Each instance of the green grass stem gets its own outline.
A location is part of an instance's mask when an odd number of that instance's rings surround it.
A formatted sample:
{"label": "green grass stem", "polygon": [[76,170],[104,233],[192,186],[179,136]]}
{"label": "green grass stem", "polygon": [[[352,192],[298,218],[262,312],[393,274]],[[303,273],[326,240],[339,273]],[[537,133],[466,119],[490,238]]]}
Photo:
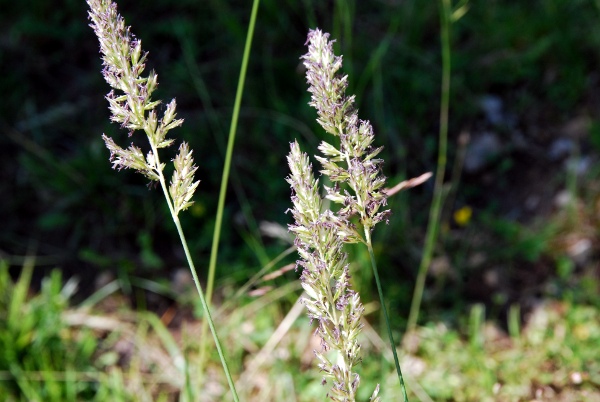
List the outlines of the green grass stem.
{"label": "green grass stem", "polygon": [[372,267],[383,312],[391,348],[393,354],[396,371],[398,375],[400,386],[403,394],[404,402],[408,402],[408,398],[404,381],[400,366],[395,343],[391,329],[391,326],[380,281],[376,262],[372,246],[371,236],[368,230],[365,231],[366,239],[366,243],[369,253]]}
{"label": "green grass stem", "polygon": [[[177,229],[186,258],[198,293],[205,316],[204,322],[208,323],[221,361],[222,366],[235,402],[239,402],[239,400],[227,362],[210,313],[209,305],[202,290],[194,263],[183,231],[178,217],[171,200],[162,170],[158,170],[159,178],[161,186],[174,223]],[[153,152],[157,160],[157,165],[160,166],[158,159],[158,150],[153,146]]]}
{"label": "green grass stem", "polygon": [[451,69],[450,23],[451,13],[450,0],[440,0],[440,12],[441,28],[440,35],[442,51],[442,72],[439,138],[437,168],[434,189],[433,201],[430,210],[426,236],[426,240],[412,299],[407,328],[407,332],[414,330],[418,320],[427,273],[430,266],[439,229],[440,217],[443,201],[443,187],[444,177],[447,161],[447,146]]}
{"label": "green grass stem", "polygon": [[238,83],[231,123],[223,171],[214,230],[211,251],[208,276],[206,290],[206,300],[210,304],[213,292],[219,244],[223,215],[232,157],[236,134],[239,115],[244,88],[245,80],[252,42],[256,19],[260,0],[254,0],[248,29]]}
{"label": "green grass stem", "polygon": [[[254,31],[260,0],[254,0],[249,23],[241,66],[229,133],[218,203],[212,242],[206,289],[206,303],[210,305],[213,293],[221,230],[228,183],[231,168],[231,164],[242,98],[243,97],[244,87]],[[201,336],[200,355],[199,364],[202,372],[206,354],[206,329],[207,321],[202,323]]]}

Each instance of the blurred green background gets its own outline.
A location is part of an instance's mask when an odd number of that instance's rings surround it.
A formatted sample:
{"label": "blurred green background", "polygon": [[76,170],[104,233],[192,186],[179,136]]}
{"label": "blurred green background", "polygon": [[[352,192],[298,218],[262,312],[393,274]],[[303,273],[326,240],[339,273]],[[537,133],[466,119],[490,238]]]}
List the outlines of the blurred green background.
{"label": "blurred green background", "polygon": [[[600,307],[599,231],[600,209],[600,2],[580,0],[472,1],[466,14],[452,25],[452,62],[448,178],[440,233],[424,296],[421,323],[439,319],[456,324],[463,321],[468,307],[479,302],[487,307],[487,315],[505,327],[511,306],[520,306],[523,316],[540,301],[554,299]],[[36,255],[33,286],[38,289],[41,278],[58,266],[66,279],[75,276],[81,281],[74,299],[81,300],[97,289],[104,273],[119,280],[123,291],[134,305],[162,313],[175,296],[168,291],[185,259],[160,190],[148,189],[145,179],[128,171],[113,172],[100,134],[107,133],[123,146],[132,140],[115,124],[110,125],[97,40],[88,25],[86,3],[81,0],[4,2],[0,16],[0,256],[15,277],[27,256]],[[237,288],[290,245],[283,239],[265,233],[265,223],[273,223],[284,229],[290,221],[286,155],[296,137],[311,154],[324,137],[311,109],[300,59],[309,27],[318,27],[331,33],[349,78],[348,94],[355,94],[360,117],[373,123],[377,145],[385,145],[383,157],[389,185],[436,169],[441,69],[438,4],[430,1],[363,1],[261,0],[242,106],[219,255],[217,289]],[[154,99],[177,99],[179,115],[186,123],[171,134],[189,142],[193,150],[201,182],[192,208],[180,217],[202,278],[207,269],[226,142],[251,6],[250,1],[119,1],[119,9],[149,55],[147,68],[158,71],[160,85]],[[433,181],[389,199],[393,214],[389,225],[375,231],[374,242],[396,331],[404,327],[423,245],[433,187]],[[363,251],[352,251],[356,280],[366,302],[377,299],[374,290]],[[293,270],[274,282],[278,287],[298,277]],[[157,284],[157,298],[144,280]],[[295,261],[293,253],[284,262]]]}

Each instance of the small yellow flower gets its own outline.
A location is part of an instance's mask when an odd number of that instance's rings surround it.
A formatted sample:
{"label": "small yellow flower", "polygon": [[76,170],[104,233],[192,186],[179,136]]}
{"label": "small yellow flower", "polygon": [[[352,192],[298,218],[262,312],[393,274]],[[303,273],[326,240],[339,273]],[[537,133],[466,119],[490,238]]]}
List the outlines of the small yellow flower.
{"label": "small yellow flower", "polygon": [[472,215],[472,208],[468,206],[464,206],[454,212],[453,217],[456,224],[462,227],[466,226],[470,222]]}

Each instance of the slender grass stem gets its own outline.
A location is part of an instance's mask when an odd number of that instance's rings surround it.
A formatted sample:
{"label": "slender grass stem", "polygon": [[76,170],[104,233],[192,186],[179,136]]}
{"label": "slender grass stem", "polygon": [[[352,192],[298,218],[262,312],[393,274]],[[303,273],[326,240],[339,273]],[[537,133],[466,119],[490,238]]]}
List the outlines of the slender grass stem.
{"label": "slender grass stem", "polygon": [[215,326],[210,313],[209,306],[203,294],[193,261],[192,261],[185,237],[178,219],[174,216],[174,220],[188,261],[195,285],[197,289],[206,318],[205,322],[207,322],[213,336],[220,359],[234,400],[235,402],[239,402],[239,400],[223,351],[217,335]]}
{"label": "slender grass stem", "polygon": [[248,29],[238,83],[231,123],[223,171],[214,230],[211,251],[206,291],[206,300],[210,304],[212,297],[218,252],[219,243],[223,217],[224,207],[230,171],[232,157],[236,134],[239,115],[244,88],[245,80],[252,42],[256,19],[260,0],[254,0]]}
{"label": "slender grass stem", "polygon": [[[221,344],[217,334],[207,301],[200,285],[196,269],[190,252],[187,243],[186,239],[179,220],[172,203],[162,170],[158,169],[159,178],[162,189],[174,223],[176,227],[193,279],[195,285],[198,293],[208,326],[209,326],[220,358],[222,366],[235,402],[239,402],[239,400]],[[153,146],[153,151],[157,161],[157,166],[160,166],[157,149]]]}
{"label": "slender grass stem", "polygon": [[[206,290],[206,303],[210,305],[213,293],[221,230],[228,182],[231,168],[231,164],[241,104],[244,88],[245,80],[250,54],[253,36],[260,0],[254,0],[249,23],[244,50],[232,116],[223,170],[212,242]],[[199,364],[201,373],[205,361],[206,351],[206,322],[203,322],[201,330],[201,340]]]}
{"label": "slender grass stem", "polygon": [[389,317],[387,310],[378,272],[377,266],[373,251],[370,233],[366,230],[365,232],[366,236],[366,244],[369,252],[371,263],[382,308],[384,314],[384,318],[386,322],[386,326],[389,339],[394,359],[395,366],[398,376],[401,388],[403,394],[404,402],[408,402],[408,398],[397,354],[396,347],[391,328]]}
{"label": "slender grass stem", "polygon": [[440,217],[443,201],[443,185],[447,159],[447,146],[451,68],[450,22],[451,10],[450,0],[440,0],[440,12],[441,28],[440,35],[442,50],[442,75],[441,92],[440,123],[438,155],[433,201],[430,209],[428,225],[426,235],[426,240],[413,295],[407,328],[407,332],[413,331],[417,323],[422,299],[426,276],[432,259],[433,251],[436,242],[439,229]]}

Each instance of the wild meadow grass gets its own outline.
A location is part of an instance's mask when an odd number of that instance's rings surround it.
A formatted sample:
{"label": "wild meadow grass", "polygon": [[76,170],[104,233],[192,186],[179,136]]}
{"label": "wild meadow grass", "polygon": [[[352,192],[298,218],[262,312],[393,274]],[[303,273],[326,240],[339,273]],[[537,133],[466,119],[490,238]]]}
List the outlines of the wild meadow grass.
{"label": "wild meadow grass", "polygon": [[[153,313],[136,312],[127,306],[127,301],[109,289],[88,302],[78,303],[69,300],[77,284],[71,281],[63,281],[57,271],[45,280],[39,294],[28,294],[30,275],[36,261],[30,260],[23,268],[21,276],[13,283],[5,263],[0,265],[0,315],[9,319],[0,321],[0,368],[0,393],[5,401],[32,400],[159,401],[179,400],[226,401],[226,382],[216,369],[220,367],[218,355],[212,355],[206,382],[193,386],[187,394],[180,364],[185,361],[190,375],[194,377],[199,364],[197,337],[201,330],[199,322],[189,321],[177,334]],[[423,401],[528,400],[596,400],[599,368],[600,317],[596,308],[564,301],[546,303],[536,308],[524,328],[518,327],[510,336],[486,318],[485,307],[474,308],[466,322],[455,329],[441,322],[419,326],[406,341],[408,353],[402,361],[407,375],[411,399]],[[320,383],[320,374],[313,369],[297,370],[304,364],[312,365],[311,327],[302,310],[289,312],[296,323],[286,327],[278,342],[272,347],[271,336],[281,329],[286,314],[271,299],[260,297],[252,304],[237,308],[217,322],[233,367],[252,369],[239,363],[253,349],[257,357],[265,346],[268,352],[260,365],[253,368],[251,382],[239,390],[244,400],[255,401],[295,400],[304,402],[324,400],[324,390]],[[381,352],[390,369],[394,361],[388,347],[368,323],[363,329],[362,389],[383,380],[383,395],[388,394],[398,381],[392,369],[381,376],[382,359],[373,356]]]}
{"label": "wild meadow grass", "polygon": [[[310,51],[303,57],[311,100],[310,105],[318,111],[318,123],[328,133],[339,139],[339,148],[324,140],[319,146],[322,156],[315,157],[323,167],[320,171],[334,186],[325,186],[326,199],[340,206],[338,210],[323,209],[319,186],[314,177],[308,155],[301,152],[297,141],[292,143],[288,161],[291,172],[288,181],[292,189],[293,215],[295,223],[289,226],[296,237],[296,245],[302,260],[297,264],[302,268],[301,284],[309,297],[304,299],[310,319],[318,322],[317,333],[322,341],[322,352],[315,351],[320,370],[324,372],[323,385],[329,379],[334,383],[328,397],[337,401],[354,401],[361,377],[353,371],[361,360],[358,339],[361,330],[364,308],[356,291],[352,289],[347,255],[342,250],[344,243],[363,243],[368,249],[404,400],[408,400],[378,273],[371,240],[372,232],[377,223],[388,220],[391,211],[383,209],[387,203],[387,194],[384,188],[385,179],[381,174],[382,159],[376,158],[383,148],[373,146],[374,138],[372,126],[368,121],[360,120],[354,106],[354,96],[346,96],[347,77],[337,74],[342,65],[342,58],[333,54],[333,44],[328,34],[316,29],[309,32],[307,42]],[[337,351],[337,356],[332,362],[325,353],[330,349]],[[378,402],[379,384],[369,400]]]}
{"label": "wild meadow grass", "polygon": [[[121,127],[128,129],[130,138],[137,129],[145,133],[151,149],[145,157],[139,146],[132,145],[127,149],[120,148],[109,136],[103,135],[103,139],[110,152],[110,159],[115,169],[127,168],[136,170],[152,181],[159,182],[162,189],[174,223],[177,229],[203,310],[206,323],[210,328],[234,401],[238,401],[237,393],[209,308],[210,298],[205,298],[188,245],[177,214],[193,205],[192,197],[200,181],[194,181],[194,175],[197,169],[192,158],[192,152],[187,143],[182,142],[177,155],[173,160],[174,170],[168,189],[164,174],[165,164],[160,161],[158,150],[169,147],[175,141],[166,137],[167,133],[183,123],[183,119],[176,119],[176,103],[174,98],[168,105],[160,119],[155,109],[161,102],[151,100],[151,96],[158,84],[157,75],[153,70],[147,77],[140,76],[145,68],[147,53],[143,53],[140,40],[135,37],[117,10],[117,4],[109,0],[89,0],[91,26],[99,39],[101,52],[103,56],[103,77],[113,89],[106,97],[109,102],[113,122],[121,123]],[[228,163],[224,170],[224,182],[227,181]],[[218,242],[218,223],[214,242]],[[209,276],[214,274],[212,267]],[[229,151],[228,160],[232,157]]]}
{"label": "wild meadow grass", "polygon": [[[264,70],[264,88],[252,83],[261,72],[250,69],[248,98],[260,106],[267,93],[274,110],[241,106],[255,25],[261,28],[258,0],[239,18],[228,2],[211,2],[218,11],[213,21],[227,27],[214,41],[218,49],[235,37],[245,42],[239,75],[226,78],[238,84],[235,94],[214,94],[204,75],[212,62],[198,63],[199,51],[219,53],[213,48],[198,44],[185,20],[159,29],[174,32],[209,124],[187,113],[184,127],[175,100],[162,104],[153,97],[166,94],[183,70],[172,68],[161,75],[162,89],[157,91],[157,74],[143,72],[150,59],[110,0],[88,0],[92,25],[100,40],[106,82],[113,88],[107,97],[112,120],[129,132],[128,140],[102,135],[114,168],[141,172],[151,190],[162,189],[166,214],[152,201],[156,191],[125,191],[116,202],[110,190],[103,193],[112,220],[137,232],[141,260],[134,263],[121,256],[120,276],[103,282],[83,301],[73,297],[78,286],[74,278],[64,281],[56,270],[43,280],[39,291],[33,292],[35,269],[48,263],[28,255],[21,260],[0,258],[0,400],[223,401],[419,400],[430,401],[597,400],[600,386],[598,345],[600,338],[596,279],[589,273],[576,285],[577,263],[559,252],[573,246],[572,235],[594,238],[595,208],[580,208],[576,174],[569,177],[570,205],[539,231],[499,219],[486,222],[502,240],[496,264],[512,265],[512,259],[556,261],[558,276],[546,289],[558,300],[537,302],[522,316],[520,304],[512,304],[505,318],[498,319],[497,303],[488,306],[461,299],[461,261],[467,261],[469,244],[454,245],[447,218],[459,180],[453,175],[451,189],[443,180],[451,156],[453,124],[449,112],[467,92],[466,86],[484,79],[465,75],[465,51],[453,52],[468,26],[491,30],[490,43],[498,31],[522,44],[563,24],[572,11],[546,5],[536,11],[551,17],[549,26],[523,24],[522,35],[487,27],[497,11],[506,20],[522,18],[521,7],[491,5],[472,19],[468,1],[439,0],[440,61],[407,45],[419,34],[414,26],[427,23],[433,3],[420,7],[411,2],[390,17],[383,40],[374,42],[359,54],[357,29],[368,32],[373,16],[356,14],[361,4],[352,1],[308,7],[301,35],[332,12],[332,42],[323,31],[310,31],[302,66],[279,72],[276,41],[265,34],[254,51]],[[102,175],[107,190],[118,188],[112,174],[92,167],[91,159],[106,163],[107,150],[91,149],[71,166],[12,129],[7,131],[12,140],[61,172],[43,179],[78,200],[82,183]],[[424,236],[408,236],[423,221],[398,190],[423,183],[427,176],[403,182],[410,172],[436,170],[431,206]],[[243,144],[248,145],[248,133],[261,132],[261,162],[284,161],[286,145],[295,137],[288,158],[290,172],[254,166],[236,171],[234,165],[248,163],[234,147],[238,125],[244,129]],[[527,80],[540,75],[531,62],[541,54],[551,61],[547,45],[560,55],[571,54],[565,36],[546,36],[522,61],[523,68],[502,79]],[[439,119],[428,116],[425,106],[437,92],[426,74],[418,75],[388,100],[392,81],[415,67],[441,77]],[[396,119],[398,105],[414,105],[414,117],[440,129],[437,145],[427,145],[424,134]],[[291,202],[273,198],[274,189],[260,188],[266,200],[255,201],[243,190],[262,175],[283,195],[286,177],[293,191]],[[297,19],[276,11],[287,6],[304,16],[301,2],[283,5],[263,0],[265,17],[292,30]],[[581,85],[577,62],[572,61],[568,84],[554,85],[548,96],[563,105],[574,99],[570,89]],[[130,275],[128,268],[138,263],[149,269],[187,264],[171,281]],[[190,136],[199,124],[210,127],[224,159],[221,167],[204,155],[217,153]],[[176,301],[156,314],[144,310],[145,300],[135,288]],[[254,221],[255,205],[283,216],[287,204],[289,232],[280,224]],[[437,312],[420,313],[420,305],[435,306],[435,297],[455,298],[456,317]],[[223,264],[218,252],[221,240],[229,238],[235,226],[245,244],[226,248],[226,258],[239,257],[234,264]],[[306,74],[320,129],[312,131],[312,116],[297,106],[306,100],[301,75]],[[228,184],[245,203],[239,216],[228,215],[226,197]],[[101,267],[111,267],[112,258],[89,249],[79,251],[83,260]],[[494,53],[497,65],[478,59],[477,67],[504,72],[514,56]],[[206,202],[205,182],[221,177],[216,205]],[[181,249],[166,236],[153,236],[152,226],[172,228],[181,241]],[[399,146],[394,130],[399,128],[416,137],[405,142],[419,144],[409,150]],[[398,184],[389,190],[382,173],[383,155]],[[372,241],[374,225],[389,218],[388,207],[394,214],[390,225],[377,225],[378,244]],[[314,173],[307,149],[320,149]],[[60,225],[61,215],[49,215],[42,225]],[[334,45],[347,57],[343,76]],[[227,143],[223,138],[229,111],[229,102],[233,107]],[[405,275],[398,261],[414,266],[415,276]],[[165,54],[153,51],[153,60],[165,58],[173,44],[168,41]],[[207,277],[204,289],[191,255]],[[469,234],[469,217],[454,223]],[[177,263],[162,261],[165,250],[177,256]],[[369,122],[358,119],[359,104],[362,117],[372,116],[377,135]],[[391,49],[402,50],[392,61],[385,53]],[[29,173],[44,170],[29,160]],[[445,247],[459,250],[447,260]],[[298,83],[281,89],[283,79]],[[290,260],[297,251],[301,258],[296,265]],[[258,117],[267,117],[278,124],[266,124]],[[323,141],[319,131],[334,135]],[[179,131],[184,143],[171,138]],[[485,242],[487,233],[472,235]],[[377,288],[379,301],[370,294]]]}
{"label": "wild meadow grass", "polygon": [[[363,307],[357,292],[351,289],[349,268],[342,247],[344,243],[362,242],[368,247],[388,328],[388,333],[404,399],[408,401],[373,254],[371,235],[374,225],[388,218],[389,211],[379,209],[386,204],[385,181],[380,175],[381,160],[375,158],[382,148],[373,148],[372,128],[368,121],[359,120],[353,108],[353,98],[345,95],[346,77],[335,76],[341,65],[341,57],[335,56],[327,35],[317,30],[308,32],[309,53],[304,56],[312,99],[311,103],[319,112],[318,121],[326,131],[340,138],[340,150],[325,141],[319,147],[325,158],[318,157],[327,176],[335,183],[335,187],[327,188],[327,198],[343,206],[335,215],[330,211],[323,212],[317,186],[306,156],[300,153],[296,142],[288,158],[292,174],[288,180],[293,189],[294,215],[296,223],[289,228],[297,237],[296,245],[304,261],[302,279],[303,287],[312,300],[304,299],[311,318],[320,323],[317,331],[322,340],[322,351],[314,351],[320,361],[319,368],[333,384],[328,396],[335,401],[354,401],[360,380],[352,368],[360,362],[358,338],[362,324]],[[129,130],[130,138],[137,129],[145,133],[151,149],[146,156],[138,146],[132,145],[124,150],[110,137],[103,135],[114,169],[134,169],[152,181],[159,182],[179,235],[204,312],[205,321],[210,328],[233,399],[239,399],[209,308],[210,297],[205,297],[177,214],[193,205],[192,197],[200,181],[193,181],[197,169],[192,158],[193,152],[185,141],[180,145],[178,155],[172,160],[175,168],[168,188],[164,174],[165,164],[160,161],[159,150],[171,146],[175,140],[167,138],[167,133],[184,122],[176,118],[176,103],[174,99],[168,104],[161,119],[155,109],[161,102],[152,100],[151,96],[158,84],[155,71],[142,78],[147,55],[117,10],[117,5],[109,0],[89,0],[91,25],[99,40],[104,65],[103,76],[113,89],[107,96],[112,121]],[[243,63],[223,178],[222,190],[226,187],[245,72]],[[213,246],[207,292],[212,293],[217,248]],[[213,244],[218,244],[223,201],[220,201]],[[332,363],[325,354],[331,347],[339,353]],[[358,217],[365,238],[351,220],[354,215]],[[379,384],[369,400],[379,401]],[[344,183],[354,192],[353,196],[338,187]],[[346,169],[339,167],[338,162],[346,162]],[[252,36],[252,23],[248,37]]]}

